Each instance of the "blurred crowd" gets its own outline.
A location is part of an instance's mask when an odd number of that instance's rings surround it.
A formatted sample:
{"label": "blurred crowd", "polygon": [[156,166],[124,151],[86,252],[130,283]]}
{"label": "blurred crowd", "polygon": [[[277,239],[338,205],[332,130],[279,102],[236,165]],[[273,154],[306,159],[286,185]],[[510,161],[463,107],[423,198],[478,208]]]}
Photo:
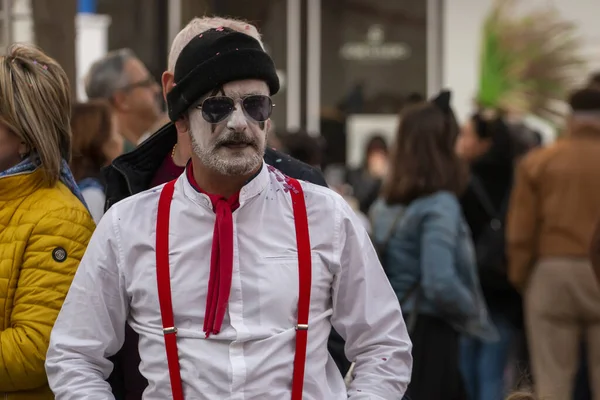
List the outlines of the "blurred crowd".
{"label": "blurred crowd", "polygon": [[[519,388],[526,391],[510,399],[600,400],[600,164],[600,73],[565,99],[570,111],[556,141],[545,145],[540,134],[507,110],[477,106],[466,121],[458,121],[452,109],[452,92],[444,90],[429,100],[418,94],[410,95],[399,113],[399,123],[392,143],[375,131],[365,147],[361,166],[352,169],[336,161],[334,153],[347,151],[335,137],[299,131],[287,132],[274,128],[267,134],[273,167],[291,157],[313,168],[309,171],[345,199],[372,240],[384,271],[400,305],[412,345],[412,375],[406,396],[414,400],[500,400]],[[0,60],[0,323],[0,391],[9,399],[53,399],[44,366],[51,331],[91,235],[107,209],[125,197],[156,186],[183,174],[193,148],[185,134],[165,130],[169,119],[162,103],[170,83],[156,81],[135,54],[126,49],[113,51],[93,64],[85,79],[88,102],[70,105],[69,84],[60,66],[37,48],[14,44]],[[327,346],[342,376],[352,379],[354,361],[345,356],[343,337],[333,330]],[[145,383],[140,375],[110,381],[117,399],[140,399]],[[113,375],[138,368],[140,360],[137,353],[115,353]],[[125,335],[136,335],[129,327]]]}

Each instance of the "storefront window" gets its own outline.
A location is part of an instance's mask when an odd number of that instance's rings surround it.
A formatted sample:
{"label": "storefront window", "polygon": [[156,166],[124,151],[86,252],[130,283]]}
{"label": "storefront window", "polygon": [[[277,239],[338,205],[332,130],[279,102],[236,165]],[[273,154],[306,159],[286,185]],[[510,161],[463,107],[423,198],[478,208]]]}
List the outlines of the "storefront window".
{"label": "storefront window", "polygon": [[322,2],[322,19],[321,100],[323,108],[340,108],[348,113],[391,114],[397,113],[405,98],[413,92],[423,94],[426,90],[427,69],[426,64],[427,23],[426,14],[427,2],[422,0],[387,1],[383,0],[332,0]]}
{"label": "storefront window", "polygon": [[397,115],[408,97],[416,95],[425,96],[427,87],[427,0],[325,0],[320,3],[322,8],[321,90],[320,132],[326,140],[326,164],[336,164],[358,166],[363,162],[365,145],[375,136],[382,136],[391,146],[398,121]]}

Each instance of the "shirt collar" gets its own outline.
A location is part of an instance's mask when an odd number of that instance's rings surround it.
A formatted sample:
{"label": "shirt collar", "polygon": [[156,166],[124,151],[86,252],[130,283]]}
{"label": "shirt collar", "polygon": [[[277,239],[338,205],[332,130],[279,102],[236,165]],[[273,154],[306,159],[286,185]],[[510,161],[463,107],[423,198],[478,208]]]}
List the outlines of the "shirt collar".
{"label": "shirt collar", "polygon": [[[269,173],[266,165],[264,161],[261,167],[257,174],[246,183],[242,188],[239,195],[240,208],[245,202],[256,196],[266,188],[269,182]],[[187,169],[192,168],[191,164],[189,162],[185,172],[180,176],[179,180],[182,185],[184,195],[195,203],[207,208],[212,209],[212,203],[208,195],[202,192],[197,190],[188,178]]]}

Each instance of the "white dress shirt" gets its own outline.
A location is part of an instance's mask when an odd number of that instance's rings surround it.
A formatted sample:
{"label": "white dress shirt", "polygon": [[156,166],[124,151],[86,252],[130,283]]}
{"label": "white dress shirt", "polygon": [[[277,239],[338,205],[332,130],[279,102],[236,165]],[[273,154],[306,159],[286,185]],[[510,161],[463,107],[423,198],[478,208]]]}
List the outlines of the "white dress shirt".
{"label": "white dress shirt", "polygon": [[[215,215],[208,197],[192,188],[185,173],[177,180],[171,208],[170,241],[171,284],[182,380],[186,400],[282,400],[291,396],[298,293],[298,270],[296,240],[291,200],[280,172],[263,166],[262,171],[240,191],[240,208],[234,211],[234,260],[231,293],[221,333],[205,338],[203,326]],[[366,232],[350,208],[341,197],[329,189],[302,182],[306,200],[312,253],[312,286],[303,400],[372,399],[400,400],[409,383],[412,365],[411,346],[398,301],[384,273]],[[78,399],[112,399],[110,385],[105,381],[113,368],[108,358],[123,346],[125,324],[129,323],[139,335],[140,371],[149,382],[143,399],[164,400],[172,397],[163,336],[156,281],[155,254],[157,204],[162,186],[125,199],[111,208],[100,222],[77,272],[52,333],[46,364],[49,382],[57,400]],[[341,375],[327,349],[327,340],[332,326],[346,339],[346,357],[356,362],[354,379],[348,392]]]}

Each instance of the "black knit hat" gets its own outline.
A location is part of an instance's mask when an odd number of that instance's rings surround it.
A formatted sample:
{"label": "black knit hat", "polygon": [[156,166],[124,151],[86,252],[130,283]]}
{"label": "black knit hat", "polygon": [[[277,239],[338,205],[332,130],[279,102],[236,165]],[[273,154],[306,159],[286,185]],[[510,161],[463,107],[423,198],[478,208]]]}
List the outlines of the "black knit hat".
{"label": "black knit hat", "polygon": [[272,96],[279,91],[280,86],[274,63],[268,54],[263,50],[259,41],[249,35],[223,27],[208,30],[193,38],[184,48],[178,58],[175,66],[174,77],[175,85],[167,95],[168,113],[171,120],[176,121],[197,101],[204,95],[212,90],[232,81],[247,79],[260,79],[266,82]]}

